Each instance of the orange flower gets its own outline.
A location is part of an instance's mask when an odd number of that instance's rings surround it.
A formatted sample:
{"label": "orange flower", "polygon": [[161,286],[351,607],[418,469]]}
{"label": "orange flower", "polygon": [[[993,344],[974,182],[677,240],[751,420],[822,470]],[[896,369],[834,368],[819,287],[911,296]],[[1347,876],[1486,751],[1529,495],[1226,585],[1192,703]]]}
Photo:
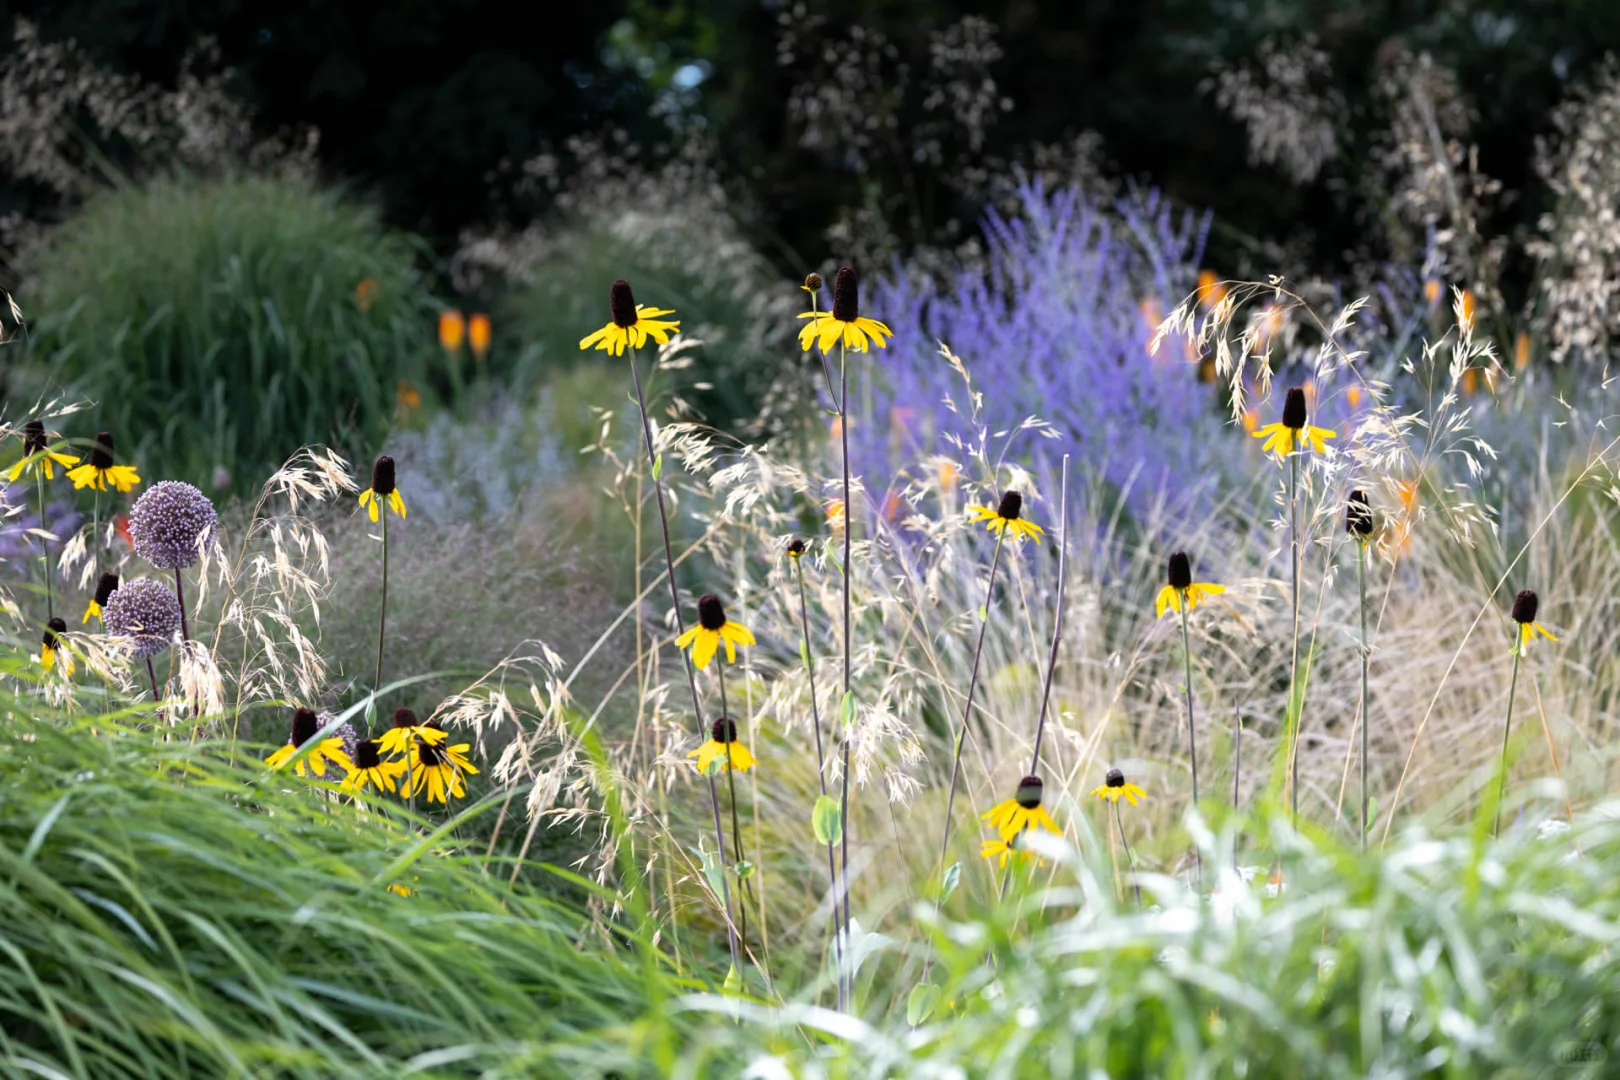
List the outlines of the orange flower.
{"label": "orange flower", "polygon": [[1425,280],[1423,287],[1423,294],[1427,303],[1432,307],[1438,303],[1442,290],[1442,286],[1438,279],[1431,278]]}
{"label": "orange flower", "polygon": [[838,439],[842,437],[842,417],[838,416],[833,416],[829,423],[829,433],[831,438]]}
{"label": "orange flower", "polygon": [[828,501],[825,505],[825,510],[830,523],[841,523],[844,516],[844,505],[842,500],[836,498]]}
{"label": "orange flower", "polygon": [[1209,269],[1199,271],[1197,293],[1200,304],[1206,311],[1214,308],[1225,298],[1226,288],[1214,271]]}
{"label": "orange flower", "polygon": [[380,288],[379,283],[373,278],[368,277],[360,281],[356,286],[354,295],[356,303],[362,313],[368,313]]}
{"label": "orange flower", "polygon": [[1477,369],[1470,367],[1464,371],[1460,380],[1461,393],[1466,397],[1472,396],[1477,392],[1478,384],[1478,374]]}
{"label": "orange flower", "polygon": [[438,330],[439,342],[446,352],[454,353],[460,349],[466,335],[466,324],[464,316],[459,309],[449,308],[440,312]]}
{"label": "orange flower", "polygon": [[958,482],[959,470],[953,462],[941,459],[938,465],[938,480],[941,490],[947,492],[955,490]]}
{"label": "orange flower", "polygon": [[1258,430],[1260,417],[1257,406],[1251,406],[1242,413],[1242,421],[1245,431],[1251,435]]}
{"label": "orange flower", "polygon": [[1349,406],[1353,409],[1358,408],[1361,402],[1363,394],[1361,387],[1358,385],[1352,385],[1347,388],[1346,395],[1346,399]]}
{"label": "orange flower", "polygon": [[1527,332],[1521,331],[1515,339],[1514,356],[1514,362],[1515,370],[1522,371],[1528,366],[1531,358],[1531,338]]}
{"label": "orange flower", "polygon": [[1216,375],[1216,365],[1213,357],[1206,356],[1199,362],[1198,373],[1198,380],[1203,383],[1211,383],[1215,381]]}
{"label": "orange flower", "polygon": [[1461,291],[1459,304],[1460,308],[1460,315],[1459,324],[1466,332],[1473,329],[1476,304],[1475,296],[1471,290],[1465,289]]}
{"label": "orange flower", "polygon": [[133,538],[129,526],[129,515],[125,513],[119,513],[114,520],[116,534],[132,549],[134,545]]}
{"label": "orange flower", "polygon": [[403,379],[397,381],[396,394],[396,402],[401,410],[408,411],[420,407],[422,399],[420,393],[410,381]]}
{"label": "orange flower", "polygon": [[885,501],[883,515],[886,521],[892,523],[896,521],[899,516],[902,505],[902,501],[897,493],[890,492]]}
{"label": "orange flower", "polygon": [[470,318],[467,329],[469,344],[476,358],[482,359],[488,350],[491,342],[491,323],[488,315],[484,313],[475,313]]}

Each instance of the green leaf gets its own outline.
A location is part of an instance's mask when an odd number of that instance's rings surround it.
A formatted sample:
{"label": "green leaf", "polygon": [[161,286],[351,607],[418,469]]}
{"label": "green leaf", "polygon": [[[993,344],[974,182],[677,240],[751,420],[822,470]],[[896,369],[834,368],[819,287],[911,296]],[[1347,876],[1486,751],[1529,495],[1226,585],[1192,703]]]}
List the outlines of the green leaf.
{"label": "green leaf", "polygon": [[907,998],[907,1021],[910,1026],[916,1027],[927,1020],[938,1003],[941,992],[938,987],[930,983],[922,983],[913,988]]}
{"label": "green leaf", "polygon": [[703,771],[705,776],[711,777],[718,776],[724,769],[726,765],[726,759],[722,756],[717,756],[709,760],[706,767]]}
{"label": "green leaf", "polygon": [[842,699],[840,711],[840,719],[842,727],[847,730],[853,727],[855,716],[855,704],[854,693],[852,689],[845,693]]}
{"label": "green leaf", "polygon": [[843,564],[836,554],[834,541],[830,536],[824,540],[824,550],[826,559],[842,574],[844,570]]}
{"label": "green leaf", "polygon": [[652,469],[652,478],[656,481],[660,480],[662,475],[664,458],[662,454],[658,454],[655,459]]}
{"label": "green leaf", "polygon": [[755,866],[751,861],[745,860],[741,860],[736,863],[734,868],[739,880],[745,880],[753,875],[755,871]]}
{"label": "green leaf", "polygon": [[817,841],[825,845],[839,843],[842,835],[841,804],[839,799],[829,795],[822,795],[817,798],[812,815],[812,825]]}
{"label": "green leaf", "polygon": [[955,862],[945,872],[942,887],[941,904],[949,899],[959,885],[961,874],[961,862]]}
{"label": "green leaf", "polygon": [[810,659],[807,644],[801,640],[799,647],[799,652],[803,666],[808,670],[810,667]]}
{"label": "green leaf", "polygon": [[722,873],[719,861],[713,852],[703,849],[701,852],[703,872],[716,898],[723,896],[723,884]]}
{"label": "green leaf", "polygon": [[743,983],[739,972],[736,966],[732,964],[723,983],[724,992],[731,994],[738,994],[742,991]]}

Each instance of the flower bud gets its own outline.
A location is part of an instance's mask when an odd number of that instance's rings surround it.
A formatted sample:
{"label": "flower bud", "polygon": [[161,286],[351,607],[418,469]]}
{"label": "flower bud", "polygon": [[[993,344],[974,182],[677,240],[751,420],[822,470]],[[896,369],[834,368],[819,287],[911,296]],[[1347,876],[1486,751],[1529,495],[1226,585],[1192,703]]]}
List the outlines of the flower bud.
{"label": "flower bud", "polygon": [[803,287],[807,290],[813,293],[818,293],[824,286],[824,281],[821,275],[816,272],[811,272],[805,277]]}

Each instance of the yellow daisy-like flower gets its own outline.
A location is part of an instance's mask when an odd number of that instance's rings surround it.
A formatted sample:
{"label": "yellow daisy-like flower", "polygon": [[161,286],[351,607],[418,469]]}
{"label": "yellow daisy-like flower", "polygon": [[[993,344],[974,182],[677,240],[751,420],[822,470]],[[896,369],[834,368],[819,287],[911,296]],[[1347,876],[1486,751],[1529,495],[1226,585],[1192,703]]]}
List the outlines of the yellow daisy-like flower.
{"label": "yellow daisy-like flower", "polygon": [[11,467],[7,475],[9,482],[15,482],[25,474],[31,475],[41,469],[46,480],[53,480],[55,465],[61,465],[65,470],[81,461],[79,457],[47,445],[47,434],[42,421],[35,419],[24,424],[24,438],[23,457]]}
{"label": "yellow daisy-like flower", "polygon": [[755,644],[755,638],[745,626],[727,619],[720,601],[713,594],[704,594],[698,601],[698,623],[677,638],[676,643],[679,648],[691,647],[691,661],[700,670],[705,670],[721,644],[725,645],[728,663],[736,663],[736,646]]}
{"label": "yellow daisy-like flower", "polygon": [[379,741],[367,739],[356,744],[352,767],[343,780],[341,787],[345,790],[357,793],[369,784],[381,792],[395,793],[397,787],[397,780],[408,770],[405,761],[385,760],[381,757]]}
{"label": "yellow daisy-like flower", "polygon": [[420,724],[414,712],[408,708],[401,708],[394,711],[393,726],[377,739],[379,746],[384,753],[397,756],[408,756],[413,745],[419,741],[436,746],[445,742],[449,733],[444,729],[431,724]]}
{"label": "yellow daisy-like flower", "polygon": [[1023,833],[1014,836],[1011,840],[997,839],[981,841],[981,857],[987,859],[998,859],[998,868],[1005,868],[1010,858],[1015,854],[1038,867],[1046,866],[1045,862],[1034,853],[1023,846],[1022,841]]}
{"label": "yellow daisy-like flower", "polygon": [[1000,803],[982,816],[998,833],[1002,840],[1009,841],[1027,829],[1036,828],[1060,835],[1061,831],[1041,804],[1043,785],[1040,777],[1031,775],[1022,778],[1013,798]]}
{"label": "yellow daisy-like flower", "polygon": [[1044,533],[1041,527],[1021,517],[1022,503],[1021,494],[1015,491],[1007,491],[1002,497],[997,507],[981,506],[971,506],[966,509],[974,515],[970,518],[970,523],[985,522],[988,530],[995,532],[999,536],[1010,530],[1019,542],[1027,538],[1039,540]]}
{"label": "yellow daisy-like flower", "polygon": [[68,471],[67,476],[73,483],[76,490],[89,487],[99,491],[107,491],[109,486],[122,493],[127,493],[141,480],[134,466],[123,466],[114,464],[114,442],[109,432],[104,431],[98,433],[88,462]]}
{"label": "yellow daisy-like flower", "polygon": [[[303,777],[312,772],[316,778],[325,778],[328,764],[334,765],[345,774],[355,767],[344,750],[341,738],[329,737],[314,746],[295,766],[296,775]],[[279,769],[315,737],[321,726],[319,718],[312,710],[301,708],[295,711],[288,744],[274,752],[265,762],[271,769]]]}
{"label": "yellow daisy-like flower", "polygon": [[673,309],[659,309],[636,304],[630,287],[625,280],[615,280],[610,289],[610,307],[611,321],[602,328],[586,336],[580,343],[581,350],[607,351],[614,356],[622,355],[627,347],[642,348],[650,335],[659,345],[667,343],[671,334],[679,331],[679,320],[669,321],[663,317],[674,314]]}
{"label": "yellow daisy-like flower", "polygon": [[114,572],[103,572],[99,577],[96,590],[81,620],[81,625],[88,622],[93,616],[99,619],[103,614],[103,609],[114,591],[118,588],[119,580],[118,575]]}
{"label": "yellow daisy-like flower", "polygon": [[1260,427],[1252,433],[1253,437],[1266,439],[1262,447],[1263,452],[1286,456],[1298,448],[1309,447],[1319,454],[1325,453],[1325,440],[1337,438],[1337,431],[1307,425],[1307,405],[1304,390],[1298,386],[1287,390],[1281,421]]}
{"label": "yellow daisy-like flower", "polygon": [[374,523],[378,521],[382,504],[384,500],[392,511],[403,520],[406,516],[406,505],[396,485],[396,471],[394,459],[388,455],[381,455],[375,460],[371,487],[359,494],[359,504],[367,509],[370,520]]}
{"label": "yellow daisy-like flower", "polygon": [[745,772],[755,767],[757,761],[746,746],[737,741],[737,733],[735,723],[727,717],[715,721],[711,729],[711,739],[685,756],[696,759],[696,765],[700,773],[708,775],[715,771],[723,772],[729,769]]}
{"label": "yellow daisy-like flower", "polygon": [[1198,583],[1191,580],[1190,561],[1185,553],[1178,552],[1171,555],[1168,564],[1167,584],[1158,592],[1156,599],[1156,617],[1162,618],[1167,610],[1181,611],[1184,597],[1187,611],[1193,611],[1204,598],[1225,593],[1225,586],[1211,583]]}
{"label": "yellow daisy-like flower", "polygon": [[866,351],[869,338],[879,348],[886,348],[887,339],[894,334],[883,322],[860,316],[857,278],[851,267],[841,267],[835,276],[833,305],[831,311],[812,311],[799,314],[800,319],[810,320],[801,330],[799,336],[803,350],[808,351],[814,343],[825,353],[841,341],[846,349],[857,352]]}
{"label": "yellow daisy-like flower", "polygon": [[1139,786],[1125,781],[1122,771],[1116,768],[1109,770],[1106,776],[1105,784],[1093,789],[1090,794],[1102,800],[1106,800],[1117,804],[1123,798],[1133,806],[1138,805],[1138,800],[1146,796],[1145,790]]}
{"label": "yellow daisy-like flower", "polygon": [[1559,639],[1544,628],[1536,621],[1539,605],[1538,595],[1533,590],[1523,590],[1516,595],[1512,611],[1512,618],[1520,625],[1519,644],[1521,651],[1527,650],[1537,634],[1556,643]]}
{"label": "yellow daisy-like flower", "polygon": [[43,670],[49,672],[59,669],[62,675],[70,678],[74,673],[76,666],[72,655],[58,635],[65,633],[67,629],[65,621],[59,617],[54,617],[49,620],[43,638],[39,662]]}
{"label": "yellow daisy-like flower", "polygon": [[430,803],[447,803],[448,797],[464,797],[466,793],[463,778],[467,775],[476,775],[479,771],[466,756],[471,744],[437,745],[418,740],[409,761],[409,796],[414,797],[425,789]]}

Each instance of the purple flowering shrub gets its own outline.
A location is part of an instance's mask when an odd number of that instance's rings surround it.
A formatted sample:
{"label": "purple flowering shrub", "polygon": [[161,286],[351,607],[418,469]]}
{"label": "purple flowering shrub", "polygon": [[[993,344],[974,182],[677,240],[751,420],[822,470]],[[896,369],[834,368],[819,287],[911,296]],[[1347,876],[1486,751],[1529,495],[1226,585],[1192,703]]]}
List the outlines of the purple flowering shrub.
{"label": "purple flowering shrub", "polygon": [[[854,362],[868,383],[869,408],[852,399],[851,413],[888,424],[887,450],[860,463],[879,489],[906,463],[933,453],[954,454],[953,437],[974,438],[961,377],[941,355],[941,342],[964,361],[983,402],[978,424],[992,433],[1012,430],[1031,415],[1051,423],[1056,441],[1038,440],[1041,454],[1074,453],[1077,468],[1100,473],[1133,496],[1149,496],[1171,479],[1183,485],[1236,458],[1242,440],[1230,437],[1217,384],[1200,381],[1198,357],[1180,338],[1168,339],[1154,357],[1146,349],[1159,319],[1195,289],[1207,217],[1174,210],[1154,192],[1144,193],[1103,208],[1075,190],[1046,191],[1035,183],[1020,190],[1021,210],[1014,216],[989,215],[985,259],[944,279],[894,275],[873,283],[861,312],[886,321],[896,334],[888,349]],[[1022,458],[1036,452],[1027,442],[1012,452]]]}

